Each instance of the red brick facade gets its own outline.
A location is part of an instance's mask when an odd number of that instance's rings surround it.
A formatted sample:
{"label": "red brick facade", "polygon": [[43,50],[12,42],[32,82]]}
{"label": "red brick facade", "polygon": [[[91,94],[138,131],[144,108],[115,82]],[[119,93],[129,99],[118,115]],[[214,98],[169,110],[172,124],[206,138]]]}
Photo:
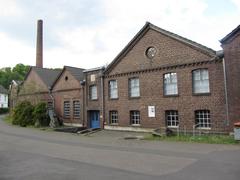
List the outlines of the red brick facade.
{"label": "red brick facade", "polygon": [[[55,83],[52,90],[52,93],[54,97],[54,102],[55,112],[58,117],[65,123],[83,124],[83,118],[84,120],[83,113],[83,90],[81,85],[79,81],[66,69],[64,69],[60,76]],[[73,109],[74,101],[79,101],[80,103],[80,117],[75,117],[74,114]],[[65,101],[69,101],[70,105],[70,116],[68,117],[64,117],[64,102],[67,102]]]}
{"label": "red brick facade", "polygon": [[[148,22],[121,52],[117,56],[106,69],[98,68],[86,70],[70,67],[64,68],[51,87],[51,96],[49,96],[49,89],[34,71],[30,72],[25,80],[23,87],[32,86],[34,90],[32,96],[20,90],[19,96],[30,99],[39,96],[39,99],[47,101],[54,97],[54,105],[56,113],[64,122],[76,123],[88,127],[96,127],[93,121],[94,118],[100,119],[99,127],[104,128],[119,128],[127,127],[128,129],[151,128],[166,128],[167,124],[168,112],[175,113],[173,117],[178,119],[178,126],[180,130],[192,131],[199,119],[200,119],[209,126],[200,129],[216,132],[228,132],[233,130],[233,123],[240,119],[240,83],[236,83],[240,80],[240,27],[237,28],[221,41],[224,51],[224,55],[211,49],[192,41],[157,27]],[[209,84],[207,93],[194,93],[194,78],[193,73],[203,71],[208,73],[204,80]],[[164,95],[164,76],[168,73],[173,73],[176,77],[177,83],[175,85],[177,93],[173,95]],[[130,81],[134,77],[139,87],[139,96],[133,98],[129,96]],[[74,118],[73,105],[75,101],[79,101],[80,105],[80,117]],[[64,102],[68,101],[70,105],[70,114],[68,118],[64,118]],[[115,93],[115,98],[110,98],[110,82],[114,83]],[[148,114],[150,106],[155,115]],[[133,125],[131,119],[138,122]]]}
{"label": "red brick facade", "polygon": [[235,29],[229,34],[221,41],[223,49],[224,49],[224,56],[226,71],[226,81],[228,108],[229,119],[228,119],[230,127],[231,130],[233,127],[233,123],[237,121],[240,121],[240,26],[239,26]]}
{"label": "red brick facade", "polygon": [[50,96],[49,95],[49,90],[47,86],[39,76],[36,72],[34,68],[31,68],[23,83],[20,88],[18,95],[18,101],[28,100],[34,104],[35,104],[41,101],[48,102],[48,101],[52,101]]}
{"label": "red brick facade", "polygon": [[[193,48],[186,44],[150,29],[141,38],[122,58],[115,63],[105,75],[104,85],[105,95],[105,116],[106,124],[109,125],[109,112],[113,110],[118,112],[118,126],[127,127],[131,127],[130,118],[130,111],[135,110],[140,111],[140,127],[147,128],[159,128],[166,127],[165,115],[165,111],[170,110],[178,110],[179,125],[181,129],[192,130],[195,123],[195,116],[194,111],[204,109],[210,110],[211,122],[211,130],[216,131],[225,131],[226,128],[224,124],[226,118],[225,109],[223,65],[221,59],[212,54]],[[202,95],[194,95],[192,88],[192,71],[201,68],[208,69],[209,73],[210,93]],[[177,73],[178,95],[174,96],[164,96],[163,91],[163,74],[173,72]],[[140,98],[130,98],[128,90],[129,88],[128,79],[134,77],[138,77],[140,86]],[[109,92],[108,84],[109,80],[116,80],[118,85],[118,99],[111,100],[108,96]],[[157,50],[156,56],[152,59],[147,58],[145,52],[150,47],[155,47]],[[155,117],[148,117],[148,106],[155,106]]]}

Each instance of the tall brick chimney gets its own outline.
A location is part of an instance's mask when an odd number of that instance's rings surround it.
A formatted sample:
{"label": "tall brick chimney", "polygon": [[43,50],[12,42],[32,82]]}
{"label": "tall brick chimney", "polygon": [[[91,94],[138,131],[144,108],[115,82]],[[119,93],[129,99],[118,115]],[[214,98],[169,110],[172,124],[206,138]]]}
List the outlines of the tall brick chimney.
{"label": "tall brick chimney", "polygon": [[38,20],[37,23],[37,36],[36,51],[36,67],[44,68],[43,67],[43,22],[42,20]]}

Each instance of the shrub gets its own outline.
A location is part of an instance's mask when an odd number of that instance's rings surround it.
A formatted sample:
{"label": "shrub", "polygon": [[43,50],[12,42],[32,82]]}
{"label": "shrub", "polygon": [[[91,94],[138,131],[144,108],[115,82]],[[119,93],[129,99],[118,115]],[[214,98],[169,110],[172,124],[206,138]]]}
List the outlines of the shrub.
{"label": "shrub", "polygon": [[0,114],[4,114],[9,112],[9,108],[0,108]]}
{"label": "shrub", "polygon": [[26,101],[24,101],[20,103],[14,108],[12,116],[12,124],[19,125],[23,127],[30,125],[34,125],[33,115],[33,111],[34,107],[32,106],[30,102]]}
{"label": "shrub", "polygon": [[35,124],[36,127],[43,126],[48,126],[50,122],[50,119],[47,113],[47,107],[46,103],[41,102],[39,103],[34,107],[33,116],[33,117]]}

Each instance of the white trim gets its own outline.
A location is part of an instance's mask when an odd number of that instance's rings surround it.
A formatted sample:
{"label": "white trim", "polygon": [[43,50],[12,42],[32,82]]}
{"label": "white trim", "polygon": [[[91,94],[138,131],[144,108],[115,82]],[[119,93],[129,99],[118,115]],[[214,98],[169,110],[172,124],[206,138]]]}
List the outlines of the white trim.
{"label": "white trim", "polygon": [[211,130],[211,128],[205,127],[198,127],[195,129],[206,130]]}
{"label": "white trim", "polygon": [[66,126],[70,126],[79,127],[83,127],[83,125],[78,123],[62,123]]}
{"label": "white trim", "polygon": [[112,126],[106,125],[105,124],[104,129],[109,130],[125,131],[142,132],[146,132],[150,133],[148,132],[153,132],[154,129],[150,128],[133,127],[128,127],[116,126]]}

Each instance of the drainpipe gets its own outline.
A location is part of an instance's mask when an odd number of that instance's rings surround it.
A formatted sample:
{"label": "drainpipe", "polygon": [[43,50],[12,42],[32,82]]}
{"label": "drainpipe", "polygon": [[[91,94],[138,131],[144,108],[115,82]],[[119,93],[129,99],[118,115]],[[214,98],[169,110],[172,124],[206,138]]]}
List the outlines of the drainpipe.
{"label": "drainpipe", "polygon": [[102,110],[101,108],[102,112],[102,118],[103,128],[104,130],[105,120],[105,116],[104,101],[104,86],[103,77],[104,79],[103,70],[105,69],[102,69],[101,74],[101,89],[102,103]]}
{"label": "drainpipe", "polygon": [[83,113],[82,118],[82,125],[84,128],[85,124],[85,104],[86,106],[85,101],[86,103],[85,98],[85,85],[86,81],[84,80],[83,80],[79,83],[82,85],[82,94],[83,104],[83,108],[82,113],[83,111],[82,115]]}
{"label": "drainpipe", "polygon": [[226,106],[225,104],[226,112],[226,126],[229,126],[229,109],[228,98],[227,83],[226,67],[225,63],[225,59],[223,57],[223,64],[224,78],[224,86],[225,96]]}

